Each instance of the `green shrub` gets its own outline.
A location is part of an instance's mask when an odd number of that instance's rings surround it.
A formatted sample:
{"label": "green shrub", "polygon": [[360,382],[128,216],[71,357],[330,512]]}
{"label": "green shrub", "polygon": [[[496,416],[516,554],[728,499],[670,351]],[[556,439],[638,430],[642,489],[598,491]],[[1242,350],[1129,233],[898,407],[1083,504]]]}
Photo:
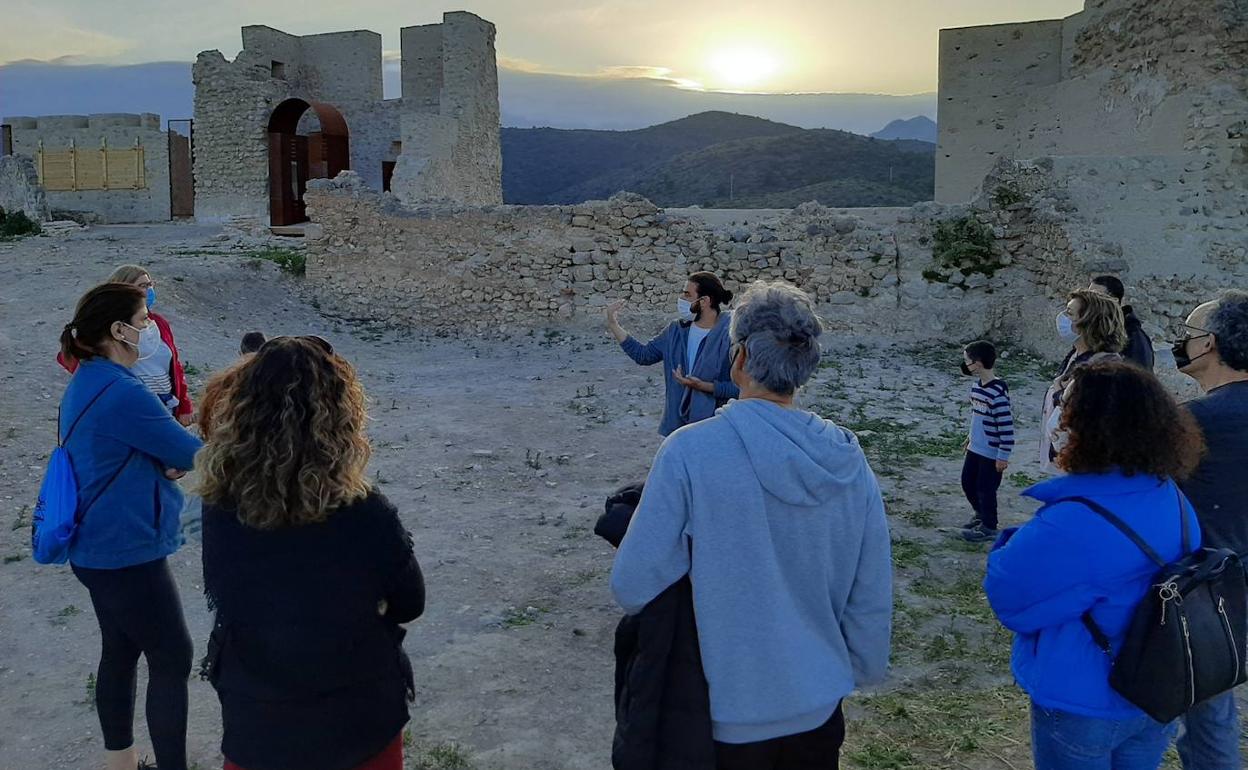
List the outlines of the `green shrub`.
{"label": "green shrub", "polygon": [[1007,208],[1012,205],[1023,202],[1026,198],[1021,192],[1011,187],[1005,185],[1001,185],[997,187],[992,196],[993,203],[999,208]]}
{"label": "green shrub", "polygon": [[39,223],[31,219],[22,211],[6,213],[0,208],[0,238],[14,238],[37,235],[42,231]]}
{"label": "green shrub", "polygon": [[275,263],[284,271],[296,275],[303,276],[306,271],[306,257],[303,251],[288,248],[276,247],[267,247],[253,252],[249,255],[254,258],[267,260]]}
{"label": "green shrub", "polygon": [[992,261],[992,247],[994,239],[990,229],[973,217],[969,216],[938,222],[934,234],[933,254],[939,264],[951,268],[961,268],[968,263],[974,264]]}

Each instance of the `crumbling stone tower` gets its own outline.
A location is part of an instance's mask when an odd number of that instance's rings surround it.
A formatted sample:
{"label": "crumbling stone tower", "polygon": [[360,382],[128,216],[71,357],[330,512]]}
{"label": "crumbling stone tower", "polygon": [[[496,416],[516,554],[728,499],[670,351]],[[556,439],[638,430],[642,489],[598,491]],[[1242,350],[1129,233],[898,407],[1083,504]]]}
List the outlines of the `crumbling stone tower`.
{"label": "crumbling stone tower", "polygon": [[382,93],[382,39],[377,33],[365,30],[296,36],[265,26],[249,26],[242,29],[243,49],[231,63],[217,50],[200,53],[193,70],[195,89],[194,159],[197,220],[222,221],[239,216],[284,225],[305,220],[302,197],[308,179],[333,177],[343,170],[353,170],[369,188],[392,191],[404,202],[444,201],[474,205],[501,203],[501,163],[494,26],[469,12],[445,13],[442,23],[401,29],[402,98],[385,100]]}

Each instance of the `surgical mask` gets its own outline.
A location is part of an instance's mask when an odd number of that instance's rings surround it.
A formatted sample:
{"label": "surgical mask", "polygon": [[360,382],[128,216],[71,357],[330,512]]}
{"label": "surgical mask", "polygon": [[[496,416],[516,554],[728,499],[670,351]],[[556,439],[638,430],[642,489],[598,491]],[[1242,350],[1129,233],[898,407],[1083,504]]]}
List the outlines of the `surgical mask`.
{"label": "surgical mask", "polygon": [[694,314],[692,308],[692,303],[682,297],[677,299],[677,314],[679,319],[683,321],[690,321],[694,320]]}
{"label": "surgical mask", "polygon": [[1072,343],[1079,338],[1079,334],[1074,328],[1073,322],[1068,313],[1064,311],[1059,313],[1056,319],[1057,332],[1062,341],[1068,343]]}
{"label": "surgical mask", "polygon": [[[138,351],[142,342],[144,333],[145,333],[146,329],[142,329],[133,326],[125,322],[119,322],[124,326],[129,328],[137,332],[139,337],[139,342],[131,342],[123,336],[120,341],[137,349]],[[150,324],[145,328],[151,328]]]}
{"label": "surgical mask", "polygon": [[156,303],[157,295],[155,287],[147,287],[146,304],[149,309]]}
{"label": "surgical mask", "polygon": [[158,350],[160,345],[163,344],[157,327],[149,322],[148,326],[140,331],[138,350],[139,355],[137,360],[141,361],[152,357]]}
{"label": "surgical mask", "polygon": [[1180,370],[1188,367],[1196,360],[1212,352],[1213,347],[1194,357],[1189,356],[1186,349],[1189,341],[1206,337],[1213,335],[1207,332],[1206,333],[1185,338],[1175,342],[1171,349],[1175,360],[1176,368]]}

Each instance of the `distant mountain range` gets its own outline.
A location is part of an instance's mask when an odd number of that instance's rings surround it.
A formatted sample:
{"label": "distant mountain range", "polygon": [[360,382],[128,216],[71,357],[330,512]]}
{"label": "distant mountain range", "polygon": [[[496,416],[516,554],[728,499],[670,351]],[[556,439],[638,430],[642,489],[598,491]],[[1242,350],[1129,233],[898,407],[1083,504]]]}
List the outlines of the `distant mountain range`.
{"label": "distant mountain range", "polygon": [[925,116],[917,116],[908,120],[898,119],[891,122],[881,130],[872,134],[875,138],[888,140],[905,139],[936,143],[938,135],[936,122]]}
{"label": "distant mountain range", "polygon": [[[866,134],[903,115],[936,115],[935,93],[904,95],[845,93],[732,93],[679,88],[661,77],[577,76],[520,71],[503,66],[498,70],[502,125],[518,127],[551,127],[631,130],[710,110],[755,115],[805,128],[830,128]],[[0,64],[0,116],[70,114],[109,112],[152,112],[175,119],[192,117],[193,90],[190,62],[153,62],[129,65],[86,65],[28,60]],[[383,87],[387,99],[400,96],[399,62],[388,60],[383,63]]]}
{"label": "distant mountain range", "polygon": [[637,130],[619,131],[503,128],[502,137],[504,201],[517,204],[563,204],[605,198],[621,190],[642,193],[658,205],[755,208],[788,208],[812,199],[833,207],[908,205],[933,198],[935,144],[911,139],[884,140],[836,130],[804,129],[751,116],[712,111]]}

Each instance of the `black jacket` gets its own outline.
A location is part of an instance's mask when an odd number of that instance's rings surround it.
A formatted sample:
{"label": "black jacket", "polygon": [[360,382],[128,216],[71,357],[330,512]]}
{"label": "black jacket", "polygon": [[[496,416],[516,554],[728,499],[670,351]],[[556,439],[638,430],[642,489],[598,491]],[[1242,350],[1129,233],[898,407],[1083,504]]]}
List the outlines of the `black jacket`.
{"label": "black jacket", "polygon": [[1122,306],[1128,340],[1122,352],[1123,357],[1150,371],[1154,369],[1154,352],[1151,340],[1143,329],[1141,320],[1135,315],[1132,306]]}
{"label": "black jacket", "polygon": [[[347,770],[380,753],[399,733],[408,720],[407,703],[414,694],[411,665],[402,647],[403,624],[418,617],[424,610],[425,587],[409,536],[388,499],[376,492],[333,513],[324,523],[261,531],[241,524],[233,508],[205,503],[203,518],[203,562],[205,591],[217,615],[202,673],[216,687],[222,708],[224,756],[248,770]],[[385,614],[379,614],[379,603],[385,600]]]}
{"label": "black jacket", "polygon": [[[715,751],[711,720],[708,685],[702,667],[690,582],[687,575],[664,591],[636,615],[625,616],[618,625],[615,638],[616,671],[615,676],[616,727],[611,763],[615,770],[715,770]],[[607,499],[605,514],[600,519],[594,531],[618,548],[641,494],[642,484],[625,487]]]}

